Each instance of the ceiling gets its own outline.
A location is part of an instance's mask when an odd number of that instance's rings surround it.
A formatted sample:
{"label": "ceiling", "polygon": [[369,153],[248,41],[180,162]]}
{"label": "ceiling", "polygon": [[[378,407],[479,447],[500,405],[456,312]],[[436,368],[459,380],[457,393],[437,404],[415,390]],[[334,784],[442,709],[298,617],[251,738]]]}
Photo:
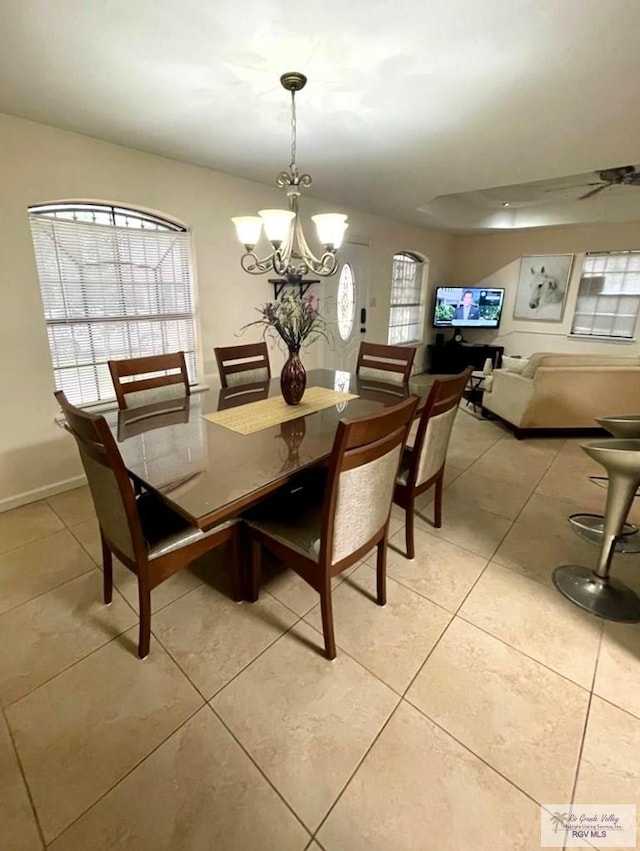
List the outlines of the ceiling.
{"label": "ceiling", "polygon": [[596,221],[640,220],[640,186],[614,186],[587,200],[575,201],[582,188],[547,193],[546,189],[597,180],[595,171],[640,162],[640,3],[632,0],[383,0],[324,0],[320,3],[283,0],[101,0],[0,0],[0,111],[270,184],[289,161],[289,96],[277,82],[284,71],[300,70],[310,79],[298,98],[298,166],[313,175],[312,194],[336,206],[344,205],[414,223],[456,231]]}

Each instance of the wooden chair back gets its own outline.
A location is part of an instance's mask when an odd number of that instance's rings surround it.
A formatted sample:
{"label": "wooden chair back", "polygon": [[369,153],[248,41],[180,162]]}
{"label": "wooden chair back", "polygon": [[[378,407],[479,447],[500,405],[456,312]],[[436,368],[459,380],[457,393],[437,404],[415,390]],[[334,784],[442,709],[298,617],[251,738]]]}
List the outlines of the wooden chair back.
{"label": "wooden chair back", "polygon": [[432,386],[421,414],[412,453],[412,461],[407,482],[409,487],[421,485],[434,479],[441,471],[445,463],[450,437],[460,401],[473,369],[469,367],[461,373],[450,378],[436,380]]}
{"label": "wooden chair back", "polygon": [[130,562],[137,563],[146,558],[146,549],[132,485],[115,441],[103,416],[92,414],[77,408],[69,403],[63,391],[59,391],[54,394],[65,416],[68,430],[75,438],[86,475],[102,534],[112,551]]}
{"label": "wooden chair back", "polygon": [[339,422],[329,465],[324,507],[320,548],[320,561],[326,565],[334,565],[361,552],[367,552],[380,538],[388,523],[395,482],[405,441],[419,400],[414,395],[405,400],[374,415]]}
{"label": "wooden chair back", "polygon": [[415,346],[399,346],[378,344],[362,342],[360,346],[356,368],[356,374],[360,375],[361,369],[365,369],[370,376],[381,377],[379,373],[395,373],[400,381],[408,382],[416,352]]}
{"label": "wooden chair back", "polygon": [[213,348],[218,367],[221,384],[223,389],[241,384],[270,381],[271,375],[267,345],[263,341],[253,344]]}
{"label": "wooden chair back", "polygon": [[[121,360],[109,360],[108,364],[120,410],[134,406],[148,404],[171,398],[190,395],[189,381],[184,352],[180,351],[174,353]],[[139,379],[131,379],[130,376],[144,376]],[[131,380],[122,381],[123,378]]]}

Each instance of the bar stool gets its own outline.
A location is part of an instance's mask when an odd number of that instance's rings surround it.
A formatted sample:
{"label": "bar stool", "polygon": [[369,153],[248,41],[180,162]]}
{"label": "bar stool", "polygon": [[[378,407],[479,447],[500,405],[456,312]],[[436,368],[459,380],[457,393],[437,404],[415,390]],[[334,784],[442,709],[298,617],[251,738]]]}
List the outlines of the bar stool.
{"label": "bar stool", "polygon": [[[613,416],[596,418],[596,421],[615,438],[629,438],[631,439],[640,438],[640,414],[636,415],[629,415]],[[590,480],[595,484],[606,489],[609,479],[605,476],[589,476]]]}
{"label": "bar stool", "polygon": [[618,580],[609,576],[616,540],[621,532],[640,481],[640,439],[614,439],[604,441],[583,444],[582,449],[605,468],[609,476],[609,482],[600,553],[596,571],[579,565],[564,565],[555,569],[553,576],[554,585],[563,595],[582,608],[598,616],[609,620],[623,622],[640,622],[640,600],[634,591]]}
{"label": "bar stool", "polygon": [[[640,438],[640,415],[622,415],[596,418],[596,421],[616,438]],[[577,533],[592,543],[600,545],[604,531],[604,517],[600,515],[587,513],[579,513],[570,516],[569,520]],[[640,538],[637,527],[626,522],[615,545],[616,552],[628,553],[640,553]],[[589,476],[591,481],[601,487],[608,487],[608,476]]]}

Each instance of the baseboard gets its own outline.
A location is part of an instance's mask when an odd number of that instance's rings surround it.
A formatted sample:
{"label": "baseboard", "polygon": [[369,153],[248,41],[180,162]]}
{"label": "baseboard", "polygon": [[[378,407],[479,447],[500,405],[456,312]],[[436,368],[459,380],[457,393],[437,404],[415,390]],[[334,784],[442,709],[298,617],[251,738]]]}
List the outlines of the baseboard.
{"label": "baseboard", "polygon": [[6,512],[15,508],[71,490],[86,484],[86,478],[83,474],[69,479],[64,480],[48,485],[28,491],[0,500],[0,513]]}
{"label": "baseboard", "polygon": [[484,406],[481,408],[482,418],[499,422],[515,434],[518,438],[535,437],[560,437],[564,438],[577,437],[594,437],[605,436],[610,437],[610,434],[604,429],[598,426],[566,427],[520,427],[510,422]]}

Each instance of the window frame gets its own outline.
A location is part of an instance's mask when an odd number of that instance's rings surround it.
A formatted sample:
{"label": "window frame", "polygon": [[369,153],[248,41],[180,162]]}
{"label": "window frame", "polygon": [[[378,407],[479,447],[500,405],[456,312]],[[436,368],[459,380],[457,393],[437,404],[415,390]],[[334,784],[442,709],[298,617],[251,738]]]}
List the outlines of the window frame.
{"label": "window frame", "polygon": [[[635,343],[640,313],[640,249],[629,249],[624,251],[596,252],[589,252],[584,255],[573,314],[569,338],[617,343]],[[632,326],[630,334],[603,333],[601,329],[594,333],[593,329],[599,317],[611,317],[611,332],[615,330],[616,320],[633,319]],[[637,292],[622,292],[626,277],[633,274],[638,277]],[[591,317],[592,334],[585,330],[575,330],[579,316]],[[619,279],[620,288],[610,291],[588,291],[597,286],[604,288],[607,283],[607,273],[611,283]],[[635,309],[625,313],[620,309],[626,299],[635,299]],[[596,301],[593,309],[588,310],[581,306],[581,298],[583,305],[588,298]],[[615,309],[597,309],[612,299],[616,299]],[[610,268],[610,265],[619,265],[621,259],[625,259],[625,269]],[[636,269],[628,269],[630,258],[636,258]]]}
{"label": "window frame", "polygon": [[[389,311],[387,334],[387,344],[392,345],[401,345],[412,346],[424,344],[425,331],[424,327],[426,298],[426,277],[425,272],[428,267],[428,261],[419,254],[406,250],[394,252],[392,263]],[[403,264],[414,263],[416,271],[416,282],[405,286],[405,290],[410,289],[419,292],[419,301],[394,301],[394,289],[401,289],[396,284],[396,267],[400,260]],[[392,323],[394,311],[417,309],[417,317],[416,321],[398,323]],[[392,329],[410,328],[415,326],[419,327],[419,336],[403,339],[392,339]],[[406,281],[401,281],[400,284],[406,284]]]}
{"label": "window frame", "polygon": [[[110,380],[105,380],[106,360],[172,352],[180,348],[186,352],[191,386],[197,385],[199,372],[197,306],[191,233],[186,226],[163,216],[119,204],[76,201],[31,205],[28,211],[55,387],[65,391],[72,403],[82,408],[105,408],[115,405],[115,393]],[[105,285],[87,267],[108,269],[109,284]],[[78,252],[68,246],[73,226],[78,226]],[[96,252],[97,260],[85,261],[86,245]],[[112,251],[112,256],[100,257],[100,246],[106,243]],[[102,305],[97,293],[109,286],[110,301],[105,294]],[[42,221],[61,224],[57,231],[53,223],[49,235]],[[166,252],[167,239],[172,233],[176,238]],[[119,351],[108,348],[115,338]],[[77,267],[71,275],[68,270],[74,263]],[[140,258],[141,247],[144,263],[134,262]],[[59,258],[66,249],[64,263]],[[152,257],[156,248],[155,268]],[[56,287],[61,295],[56,299]]]}
{"label": "window frame", "polygon": [[110,224],[115,227],[122,226],[117,222],[118,217],[140,221],[144,230],[144,223],[152,225],[148,230],[165,230],[185,233],[189,232],[187,227],[178,222],[162,216],[124,205],[106,203],[73,201],[33,205],[28,208],[29,215],[36,215],[65,220],[69,220],[69,214],[73,214],[70,220],[77,221],[76,214],[81,213],[93,213],[95,223],[95,214],[107,214],[110,218]]}

